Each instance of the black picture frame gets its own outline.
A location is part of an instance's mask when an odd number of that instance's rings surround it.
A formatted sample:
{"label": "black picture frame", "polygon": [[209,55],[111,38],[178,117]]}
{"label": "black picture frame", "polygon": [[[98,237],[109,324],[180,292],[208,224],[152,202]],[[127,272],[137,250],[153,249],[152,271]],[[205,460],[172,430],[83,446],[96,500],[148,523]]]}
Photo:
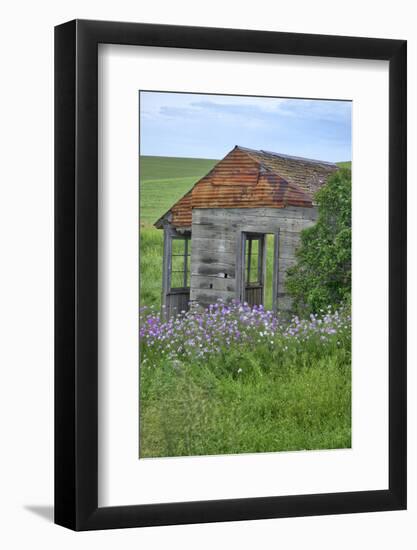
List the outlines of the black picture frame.
{"label": "black picture frame", "polygon": [[[75,20],[55,27],[55,344],[55,523],[76,530],[87,530],[177,524],[394,510],[406,509],[406,40],[394,40],[211,28],[206,28],[79,20]],[[250,52],[379,60],[389,61],[389,489],[328,494],[314,494],[112,507],[98,507],[98,313],[98,49],[98,45],[107,43],[212,50]]]}

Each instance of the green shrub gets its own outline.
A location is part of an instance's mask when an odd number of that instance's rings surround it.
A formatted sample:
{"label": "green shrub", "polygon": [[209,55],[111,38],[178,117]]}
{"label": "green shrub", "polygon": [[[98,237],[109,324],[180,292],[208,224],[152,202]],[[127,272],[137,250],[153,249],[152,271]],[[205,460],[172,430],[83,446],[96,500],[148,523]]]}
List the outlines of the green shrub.
{"label": "green shrub", "polygon": [[317,193],[315,197],[318,205],[318,222],[312,227],[301,232],[301,242],[297,254],[297,264],[287,271],[286,287],[293,299],[293,307],[296,312],[316,312],[330,305],[338,307],[342,303],[350,302],[351,292],[351,171],[347,168],[342,168],[330,177],[325,185]]}

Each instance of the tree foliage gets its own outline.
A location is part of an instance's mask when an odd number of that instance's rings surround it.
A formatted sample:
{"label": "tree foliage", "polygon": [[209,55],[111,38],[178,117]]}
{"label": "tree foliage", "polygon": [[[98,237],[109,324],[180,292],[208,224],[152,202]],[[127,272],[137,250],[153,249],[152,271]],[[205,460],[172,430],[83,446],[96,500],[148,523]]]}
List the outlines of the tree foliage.
{"label": "tree foliage", "polygon": [[315,197],[318,207],[318,221],[313,227],[303,230],[301,234],[301,242],[296,254],[297,264],[288,270],[286,284],[287,290],[293,298],[294,311],[300,312],[316,312],[330,305],[338,307],[342,303],[350,302],[351,292],[351,171],[347,168],[342,168],[329,178],[326,184],[317,192]]}

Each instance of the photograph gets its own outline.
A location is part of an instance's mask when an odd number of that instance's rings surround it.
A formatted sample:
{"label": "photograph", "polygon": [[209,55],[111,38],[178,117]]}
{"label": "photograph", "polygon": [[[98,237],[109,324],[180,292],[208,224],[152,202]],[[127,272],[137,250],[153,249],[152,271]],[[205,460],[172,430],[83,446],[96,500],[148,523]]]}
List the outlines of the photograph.
{"label": "photograph", "polygon": [[140,355],[139,458],[168,457],[351,448],[351,101],[221,95],[150,91],[139,91],[140,240],[139,261],[140,292],[139,333]]}

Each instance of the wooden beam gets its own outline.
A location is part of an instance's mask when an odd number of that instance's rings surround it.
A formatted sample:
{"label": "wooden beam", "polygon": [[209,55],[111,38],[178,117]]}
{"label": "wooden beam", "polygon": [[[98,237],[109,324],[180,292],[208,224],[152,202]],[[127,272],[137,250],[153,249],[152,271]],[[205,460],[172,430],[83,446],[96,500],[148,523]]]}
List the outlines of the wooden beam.
{"label": "wooden beam", "polygon": [[235,296],[238,301],[243,302],[244,300],[244,282],[245,256],[246,236],[244,232],[238,232],[237,236],[236,245],[236,264],[235,277],[236,285]]}
{"label": "wooden beam", "polygon": [[266,272],[267,250],[267,236],[265,233],[262,237],[261,256],[261,267],[260,282],[262,286],[262,304],[265,305],[265,290]]}
{"label": "wooden beam", "polygon": [[278,301],[279,276],[279,264],[280,242],[280,231],[278,230],[274,235],[274,249],[273,272],[273,303],[272,305],[274,313],[277,313],[279,304]]}
{"label": "wooden beam", "polygon": [[163,261],[162,280],[162,297],[161,302],[163,306],[167,307],[167,296],[170,288],[171,276],[170,277],[171,269],[172,243],[171,236],[172,232],[169,226],[165,225],[164,230]]}
{"label": "wooden beam", "polygon": [[186,236],[184,239],[184,253],[183,264],[184,268],[183,279],[183,287],[187,289],[187,267],[188,247],[188,239]]}
{"label": "wooden beam", "polygon": [[[246,267],[247,271],[247,276],[246,283],[250,282],[251,265],[252,253],[252,238],[249,237],[249,239],[246,238],[246,242],[248,247],[247,263]],[[244,257],[244,261],[246,261],[246,252],[245,250]]]}

